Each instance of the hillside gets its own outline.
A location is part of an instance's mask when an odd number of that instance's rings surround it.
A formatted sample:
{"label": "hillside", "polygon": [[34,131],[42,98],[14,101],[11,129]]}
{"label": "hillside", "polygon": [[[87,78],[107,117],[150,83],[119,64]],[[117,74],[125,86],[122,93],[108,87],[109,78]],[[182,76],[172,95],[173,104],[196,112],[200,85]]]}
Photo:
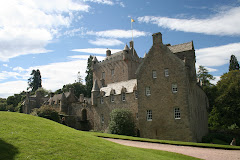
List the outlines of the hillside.
{"label": "hillside", "polygon": [[0,160],[23,159],[62,159],[95,159],[99,160],[104,159],[160,159],[195,159],[193,158],[178,154],[160,151],[143,149],[135,148],[119,145],[91,135],[91,134],[73,129],[55,122],[42,118],[24,114],[8,112],[0,112]]}

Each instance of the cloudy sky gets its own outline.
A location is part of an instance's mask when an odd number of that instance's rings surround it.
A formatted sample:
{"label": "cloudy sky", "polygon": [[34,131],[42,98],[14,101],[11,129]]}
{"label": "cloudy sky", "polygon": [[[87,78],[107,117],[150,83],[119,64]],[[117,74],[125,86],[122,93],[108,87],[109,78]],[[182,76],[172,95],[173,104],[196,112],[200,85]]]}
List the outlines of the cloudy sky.
{"label": "cloudy sky", "polygon": [[112,49],[112,53],[123,49],[125,44],[131,40],[131,17],[136,21],[133,23],[135,48],[139,56],[143,57],[144,53],[149,51],[152,44],[152,34],[158,32],[163,33],[163,43],[174,45],[191,41],[193,40],[196,52],[197,66],[202,65],[208,68],[211,74],[215,76],[217,81],[223,73],[228,72],[229,58],[233,53],[240,61],[240,0],[213,0],[209,1],[205,0],[171,0],[167,1],[163,0],[116,0],[0,0],[0,97],[6,97],[27,89],[27,81],[33,69],[39,69],[42,76],[42,84],[45,89],[54,91],[60,88],[65,84],[72,83],[77,79],[77,74],[79,70],[84,80],[88,55],[95,55],[100,60],[104,59],[106,48]]}

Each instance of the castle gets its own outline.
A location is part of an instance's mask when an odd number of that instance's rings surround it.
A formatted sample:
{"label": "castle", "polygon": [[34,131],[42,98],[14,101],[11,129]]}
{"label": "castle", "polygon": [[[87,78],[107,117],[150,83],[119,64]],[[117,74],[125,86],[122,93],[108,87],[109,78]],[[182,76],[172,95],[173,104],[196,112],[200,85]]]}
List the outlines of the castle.
{"label": "castle", "polygon": [[135,50],[133,41],[130,42],[130,46],[126,45],[122,51],[112,54],[110,50],[106,50],[106,58],[100,63],[95,56],[92,61],[93,77],[94,82],[92,90],[91,99],[85,98],[83,94],[78,98],[74,95],[73,91],[52,96],[47,100],[37,94],[36,96],[27,96],[23,109],[23,113],[30,113],[31,109],[40,107],[43,103],[51,105],[60,112],[65,113],[69,125],[77,129],[86,130],[107,131],[110,118],[110,114],[113,109],[120,108],[126,108],[132,111],[140,137],[148,138],[172,140],[200,142],[203,136],[208,133],[208,117],[207,113],[208,99],[196,78],[195,57],[195,52],[193,42],[190,42],[172,46],[169,44],[166,45],[162,43],[162,33],[155,33],[153,36],[153,44],[150,50],[143,58],[139,58]]}

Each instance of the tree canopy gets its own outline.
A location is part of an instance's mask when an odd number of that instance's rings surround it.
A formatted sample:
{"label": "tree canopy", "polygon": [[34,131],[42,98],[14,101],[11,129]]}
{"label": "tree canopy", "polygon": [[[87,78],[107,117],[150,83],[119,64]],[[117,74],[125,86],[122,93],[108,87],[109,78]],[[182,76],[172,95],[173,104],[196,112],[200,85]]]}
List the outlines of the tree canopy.
{"label": "tree canopy", "polygon": [[234,56],[236,55],[231,55],[230,60],[229,67],[229,71],[235,70],[239,70],[239,64],[236,57]]}
{"label": "tree canopy", "polygon": [[86,87],[86,94],[87,92],[86,96],[88,97],[91,97],[91,92],[93,85],[93,72],[91,66],[92,68],[92,62],[93,56],[90,55],[88,59],[87,66],[87,71],[86,69],[87,76],[85,77]]}
{"label": "tree canopy", "polygon": [[199,78],[201,80],[203,87],[206,86],[211,86],[212,84],[211,85],[210,80],[214,80],[215,79],[211,74],[210,75],[208,71],[205,67],[200,65],[197,73],[197,78]]}
{"label": "tree canopy", "polygon": [[41,73],[40,73],[39,69],[35,70],[32,70],[31,74],[30,74],[31,76],[28,80],[28,85],[29,85],[28,89],[31,89],[32,92],[35,92],[37,89],[42,87]]}

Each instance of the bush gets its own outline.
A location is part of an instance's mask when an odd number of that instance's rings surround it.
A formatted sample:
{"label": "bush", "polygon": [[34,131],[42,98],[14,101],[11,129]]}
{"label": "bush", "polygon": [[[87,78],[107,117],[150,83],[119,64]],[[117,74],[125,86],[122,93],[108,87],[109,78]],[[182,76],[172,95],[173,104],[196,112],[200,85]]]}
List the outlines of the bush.
{"label": "bush", "polygon": [[55,109],[50,106],[46,105],[42,106],[39,108],[32,109],[34,110],[31,113],[31,115],[37,116],[45,118],[58,122],[60,122],[60,118],[59,114]]}
{"label": "bush", "polygon": [[110,133],[115,134],[126,135],[131,136],[135,136],[135,124],[132,113],[129,110],[125,109],[115,109],[111,112],[110,116],[111,120],[110,118],[109,129]]}

